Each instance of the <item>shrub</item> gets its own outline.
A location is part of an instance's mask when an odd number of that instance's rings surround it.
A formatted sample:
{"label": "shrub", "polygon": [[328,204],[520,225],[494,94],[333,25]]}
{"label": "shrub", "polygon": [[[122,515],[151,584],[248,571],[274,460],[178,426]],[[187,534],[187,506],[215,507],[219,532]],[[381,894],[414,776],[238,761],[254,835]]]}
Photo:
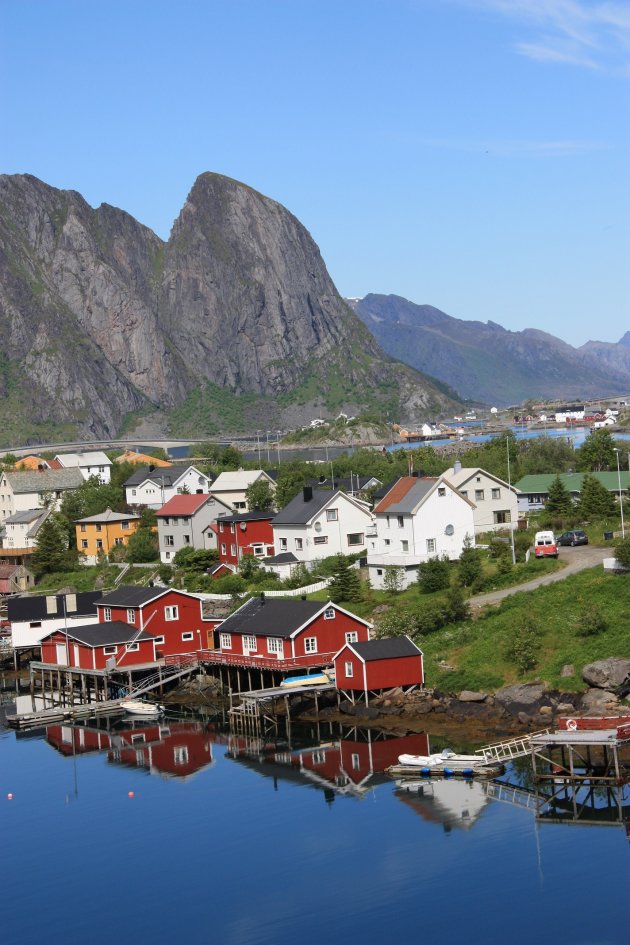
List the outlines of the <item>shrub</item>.
{"label": "shrub", "polygon": [[421,563],[418,570],[418,585],[421,593],[432,593],[436,591],[447,589],[450,585],[450,566],[447,556],[431,558],[425,562]]}
{"label": "shrub", "polygon": [[607,629],[608,623],[601,611],[595,604],[589,604],[584,610],[578,618],[578,634],[583,637],[593,636],[598,635]]}
{"label": "shrub", "polygon": [[540,629],[532,620],[524,619],[514,627],[506,649],[506,655],[509,660],[514,663],[521,676],[525,673],[536,666],[540,647]]}
{"label": "shrub", "polygon": [[614,547],[615,551],[615,558],[622,567],[630,568],[630,538],[623,538],[625,539],[620,539],[616,542]]}

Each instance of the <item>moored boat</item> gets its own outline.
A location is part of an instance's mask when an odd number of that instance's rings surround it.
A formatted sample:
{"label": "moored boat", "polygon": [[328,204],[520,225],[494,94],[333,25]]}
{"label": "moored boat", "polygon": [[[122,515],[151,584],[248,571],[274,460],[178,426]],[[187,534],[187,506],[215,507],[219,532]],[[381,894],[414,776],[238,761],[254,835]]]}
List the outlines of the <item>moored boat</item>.
{"label": "moored boat", "polygon": [[459,754],[447,748],[441,752],[427,755],[419,755],[403,754],[399,756],[398,761],[401,766],[423,769],[442,768],[446,767],[454,771],[459,771],[486,764],[484,756],[477,754],[472,755],[466,754]]}
{"label": "moored boat", "polygon": [[130,700],[124,700],[120,703],[121,707],[128,713],[140,717],[155,718],[164,713],[164,706],[156,703],[152,703],[129,699]]}

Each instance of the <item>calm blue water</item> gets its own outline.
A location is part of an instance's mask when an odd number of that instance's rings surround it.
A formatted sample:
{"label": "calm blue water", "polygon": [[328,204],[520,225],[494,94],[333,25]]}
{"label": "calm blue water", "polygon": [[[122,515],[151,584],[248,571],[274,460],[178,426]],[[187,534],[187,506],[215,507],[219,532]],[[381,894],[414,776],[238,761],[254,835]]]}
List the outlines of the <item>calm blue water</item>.
{"label": "calm blue water", "polygon": [[[194,724],[187,735],[186,725],[160,743],[150,737],[131,748],[86,752],[69,728],[25,738],[8,731],[0,736],[0,814],[3,874],[2,940],[6,942],[90,945],[169,943],[239,945],[304,945],[472,940],[485,943],[600,945],[628,945],[627,893],[630,880],[630,845],[623,827],[536,824],[532,812],[489,799],[481,783],[444,782],[424,787],[424,794],[403,790],[370,767],[384,763],[382,744],[352,745],[353,734],[291,752],[286,746],[277,754],[255,745],[255,759],[242,754],[243,742],[225,744],[225,737]],[[397,744],[384,748],[395,756]]]}

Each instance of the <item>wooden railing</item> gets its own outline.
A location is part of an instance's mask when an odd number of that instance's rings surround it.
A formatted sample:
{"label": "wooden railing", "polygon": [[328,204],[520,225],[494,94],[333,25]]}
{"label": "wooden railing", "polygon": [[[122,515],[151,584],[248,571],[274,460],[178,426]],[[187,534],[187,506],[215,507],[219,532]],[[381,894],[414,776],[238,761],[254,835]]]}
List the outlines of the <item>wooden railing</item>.
{"label": "wooden railing", "polygon": [[232,666],[279,671],[290,669],[318,667],[331,663],[336,651],[328,653],[309,654],[305,656],[279,659],[275,657],[268,657],[256,655],[252,656],[228,653],[220,650],[201,650],[197,653],[200,663],[211,663],[219,665]]}

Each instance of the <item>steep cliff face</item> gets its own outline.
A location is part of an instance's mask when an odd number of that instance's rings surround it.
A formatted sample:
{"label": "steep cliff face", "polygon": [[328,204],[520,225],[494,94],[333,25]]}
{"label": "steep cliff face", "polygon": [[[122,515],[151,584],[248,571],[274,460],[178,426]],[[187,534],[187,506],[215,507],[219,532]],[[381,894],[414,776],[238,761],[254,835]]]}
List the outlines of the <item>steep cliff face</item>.
{"label": "steep cliff face", "polygon": [[31,430],[76,429],[83,436],[113,436],[129,413],[154,407],[166,412],[194,396],[201,407],[210,390],[261,399],[263,419],[294,422],[329,402],[356,410],[378,401],[404,417],[399,405],[436,410],[447,400],[427,379],[400,364],[395,367],[337,293],[311,235],[285,208],[238,182],[213,174],[203,174],[195,183],[166,243],[123,211],[105,204],[94,210],[75,192],[59,191],[28,175],[0,176],[0,390],[5,398],[5,408],[28,439]]}

